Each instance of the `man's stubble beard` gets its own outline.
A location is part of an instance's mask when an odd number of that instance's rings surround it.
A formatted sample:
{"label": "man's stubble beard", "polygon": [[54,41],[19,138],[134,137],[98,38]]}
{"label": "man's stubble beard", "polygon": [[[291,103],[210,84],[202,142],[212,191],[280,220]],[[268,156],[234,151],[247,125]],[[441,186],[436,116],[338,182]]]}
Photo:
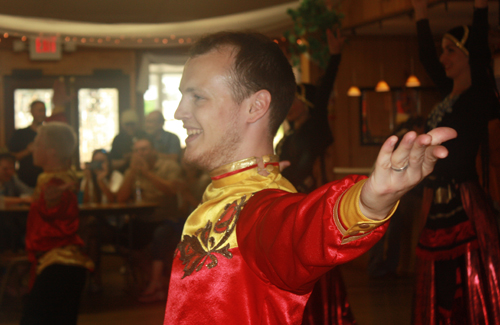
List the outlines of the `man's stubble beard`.
{"label": "man's stubble beard", "polygon": [[242,142],[242,137],[238,131],[235,121],[233,121],[232,126],[227,130],[225,137],[220,139],[219,143],[213,145],[198,156],[190,158],[185,156],[184,160],[186,164],[208,171],[211,171],[223,165],[230,163],[234,161],[233,155]]}

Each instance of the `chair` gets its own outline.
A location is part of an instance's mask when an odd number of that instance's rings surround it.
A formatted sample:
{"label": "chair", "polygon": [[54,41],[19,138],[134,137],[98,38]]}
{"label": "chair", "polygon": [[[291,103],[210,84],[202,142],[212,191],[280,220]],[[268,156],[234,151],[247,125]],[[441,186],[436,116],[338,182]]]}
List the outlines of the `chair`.
{"label": "chair", "polygon": [[24,264],[28,264],[28,266],[31,266],[31,262],[29,260],[27,255],[2,255],[0,258],[0,266],[6,267],[5,273],[2,278],[0,286],[0,306],[2,305],[3,299],[7,285],[9,279],[13,271],[17,265]]}

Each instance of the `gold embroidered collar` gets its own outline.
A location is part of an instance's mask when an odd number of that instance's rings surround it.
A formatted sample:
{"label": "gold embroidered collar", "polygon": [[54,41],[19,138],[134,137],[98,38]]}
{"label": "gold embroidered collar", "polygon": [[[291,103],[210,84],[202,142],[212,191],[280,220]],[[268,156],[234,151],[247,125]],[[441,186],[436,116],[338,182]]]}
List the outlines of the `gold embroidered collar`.
{"label": "gold embroidered collar", "polygon": [[[243,178],[247,178],[258,170],[258,157],[251,157],[245,159],[230,163],[217,168],[210,172],[210,176],[214,187],[222,187],[239,181]],[[279,173],[279,157],[276,155],[268,155],[261,157],[264,164],[264,168],[270,173]]]}

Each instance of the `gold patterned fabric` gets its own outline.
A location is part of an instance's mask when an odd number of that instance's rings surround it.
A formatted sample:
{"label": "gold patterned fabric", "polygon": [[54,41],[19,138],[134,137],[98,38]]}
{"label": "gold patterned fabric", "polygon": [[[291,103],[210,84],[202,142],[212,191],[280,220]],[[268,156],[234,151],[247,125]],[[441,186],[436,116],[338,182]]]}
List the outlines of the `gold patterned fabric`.
{"label": "gold patterned fabric", "polygon": [[76,190],[77,188],[78,179],[76,174],[74,170],[69,169],[69,170],[56,171],[52,172],[44,172],[39,175],[37,180],[37,184],[33,194],[33,199],[38,200],[43,187],[53,179],[56,178],[61,180],[65,183],[71,183],[75,185],[70,190]]}
{"label": "gold patterned fabric", "polygon": [[239,215],[245,204],[255,192],[265,189],[278,189],[288,192],[296,193],[295,188],[279,173],[278,156],[262,156],[264,173],[261,169],[255,157],[244,159],[221,167],[211,172],[212,183],[208,186],[203,196],[202,202],[186,221],[184,228],[181,242],[178,246],[181,252],[181,259],[185,265],[184,277],[190,275],[194,270],[199,271],[203,266],[206,259],[212,260],[206,267],[211,268],[216,266],[218,262],[217,257],[221,255],[227,258],[232,258],[229,248],[234,248],[238,246],[235,229]]}
{"label": "gold patterned fabric", "polygon": [[55,248],[49,251],[39,258],[38,263],[37,270],[37,274],[40,274],[44,269],[50,265],[55,264],[59,264],[76,266],[80,266],[86,268],[91,271],[94,270],[94,264],[91,259],[87,256],[81,253],[80,248],[75,245],[67,245],[69,246],[59,247]]}

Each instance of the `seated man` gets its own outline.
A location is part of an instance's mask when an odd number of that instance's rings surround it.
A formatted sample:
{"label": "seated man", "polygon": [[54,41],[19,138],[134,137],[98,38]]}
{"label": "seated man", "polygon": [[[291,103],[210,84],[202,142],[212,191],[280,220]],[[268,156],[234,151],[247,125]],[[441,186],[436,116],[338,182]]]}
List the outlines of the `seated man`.
{"label": "seated man", "polygon": [[177,135],[174,134],[163,129],[163,126],[165,122],[165,119],[161,111],[152,111],[146,116],[145,121],[145,130],[151,137],[153,141],[155,149],[159,153],[177,161],[179,158],[181,152],[180,141]]}
{"label": "seated man", "polygon": [[[7,207],[24,203],[29,204],[31,201],[31,196],[34,190],[18,179],[15,173],[15,157],[7,152],[0,155],[0,207],[4,206]],[[26,225],[26,218],[10,216],[4,216],[0,218],[0,251],[7,250],[16,251],[25,247],[23,241]]]}
{"label": "seated man", "polygon": [[164,158],[159,156],[154,147],[151,139],[146,135],[138,135],[133,146],[130,168],[126,171],[122,185],[117,193],[117,202],[125,202],[134,200],[134,194],[136,201],[142,200],[148,202],[158,203],[158,208],[150,215],[145,215],[137,216],[133,223],[133,235],[134,248],[141,249],[150,243],[155,229],[166,220],[177,222],[179,218],[177,211],[177,190],[180,183],[179,179],[181,172],[181,168],[174,160]]}
{"label": "seated man", "polygon": [[109,154],[111,159],[112,169],[116,169],[122,173],[129,167],[133,144],[136,137],[145,135],[145,132],[140,129],[139,122],[136,112],[133,110],[126,110],[121,114],[120,118],[122,129],[122,131],[117,134],[113,140],[111,150]]}
{"label": "seated man", "polygon": [[8,153],[0,154],[0,202],[7,206],[25,203],[31,203],[31,196],[34,190],[20,180],[15,174],[15,157]]}

